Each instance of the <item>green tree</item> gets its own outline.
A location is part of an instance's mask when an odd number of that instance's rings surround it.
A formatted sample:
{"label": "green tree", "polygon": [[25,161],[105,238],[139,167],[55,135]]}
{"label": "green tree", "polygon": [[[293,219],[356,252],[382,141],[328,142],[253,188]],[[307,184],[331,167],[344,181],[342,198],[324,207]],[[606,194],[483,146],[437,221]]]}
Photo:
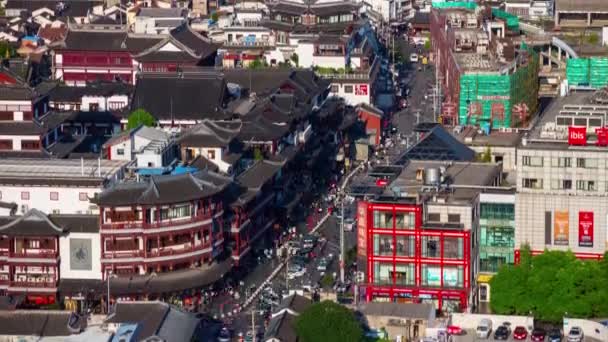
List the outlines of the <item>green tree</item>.
{"label": "green tree", "polygon": [[306,342],[316,342],[320,341],[335,342],[355,342],[363,340],[363,330],[356,318],[353,311],[339,304],[329,301],[324,301],[312,305],[298,316],[296,323],[296,330],[299,341]]}
{"label": "green tree", "polygon": [[265,61],[259,58],[257,58],[251,62],[248,66],[249,69],[261,69],[265,67],[266,67]]}
{"label": "green tree", "polygon": [[260,148],[258,147],[256,147],[253,152],[254,154],[254,159],[255,161],[259,161],[264,159],[264,157],[262,153]]}
{"label": "green tree", "polygon": [[599,42],[599,35],[596,33],[592,33],[588,36],[587,37],[587,42],[592,45],[597,45]]}
{"label": "green tree", "polygon": [[608,293],[605,289],[605,285],[608,281],[608,261],[582,261],[577,259],[572,252],[548,251],[536,257],[530,256],[529,248],[522,248],[520,265],[502,267],[490,282],[492,293],[491,307],[494,313],[500,314],[533,315],[538,319],[551,322],[560,322],[564,316],[585,318],[604,317],[608,315]]}
{"label": "green tree", "polygon": [[320,283],[323,288],[329,288],[333,285],[334,281],[334,279],[331,274],[325,274],[321,279]]}
{"label": "green tree", "polygon": [[214,22],[218,22],[219,18],[219,14],[217,12],[213,12],[211,15],[211,20]]}
{"label": "green tree", "polygon": [[139,108],[131,113],[128,117],[127,129],[132,129],[142,125],[150,127],[155,126],[156,120],[150,113],[143,109]]}
{"label": "green tree", "polygon": [[429,49],[430,51],[431,45],[430,39],[428,40],[426,40],[424,44],[424,49],[428,51]]}
{"label": "green tree", "polygon": [[491,148],[488,146],[483,154],[482,153],[481,160],[479,161],[486,163],[490,163],[492,160]]}
{"label": "green tree", "polygon": [[299,57],[297,53],[293,53],[290,58],[290,59],[296,67],[299,67]]}

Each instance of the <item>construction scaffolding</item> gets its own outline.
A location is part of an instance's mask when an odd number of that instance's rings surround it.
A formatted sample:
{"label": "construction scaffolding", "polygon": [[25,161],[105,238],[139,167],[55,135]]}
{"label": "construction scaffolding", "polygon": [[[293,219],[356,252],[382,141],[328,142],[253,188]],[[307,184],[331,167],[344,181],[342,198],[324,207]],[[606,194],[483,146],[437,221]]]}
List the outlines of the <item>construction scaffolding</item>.
{"label": "construction scaffolding", "polygon": [[505,75],[497,74],[468,73],[460,76],[459,115],[459,125],[476,125],[483,129],[488,130],[494,128],[503,128],[520,126],[527,118],[522,119],[520,115],[512,116],[513,106],[525,104],[529,113],[534,113],[538,105],[538,56],[531,50],[527,50],[529,55],[526,63],[516,68],[514,72]]}
{"label": "construction scaffolding", "polygon": [[435,0],[430,4],[435,8],[464,8],[472,10],[476,9],[478,5],[474,2],[460,1],[445,1]]}
{"label": "construction scaffolding", "polygon": [[604,87],[608,85],[608,58],[604,57],[592,57],[590,58],[572,58],[568,59],[567,64],[566,74],[569,86],[580,87],[589,87],[597,89]]}
{"label": "construction scaffolding", "polygon": [[519,18],[516,16],[510,13],[497,9],[492,9],[492,14],[496,17],[505,20],[507,28],[508,29],[512,31],[519,31]]}

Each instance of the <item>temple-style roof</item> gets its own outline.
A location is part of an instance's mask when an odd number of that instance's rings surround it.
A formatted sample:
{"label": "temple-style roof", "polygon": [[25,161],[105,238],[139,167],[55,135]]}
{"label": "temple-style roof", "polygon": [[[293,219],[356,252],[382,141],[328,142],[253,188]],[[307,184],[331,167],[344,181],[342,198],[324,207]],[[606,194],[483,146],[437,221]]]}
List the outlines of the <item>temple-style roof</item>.
{"label": "temple-style roof", "polygon": [[218,125],[212,121],[205,119],[202,123],[198,124],[182,134],[178,141],[182,146],[193,147],[225,147],[229,145],[231,141],[237,137],[240,129],[240,125],[236,128],[222,126]]}
{"label": "temple-style roof", "polygon": [[[212,55],[217,51],[218,45],[213,43],[207,38],[195,32],[186,24],[174,28],[167,37],[153,46],[139,53],[135,57],[138,61],[147,62],[172,62],[195,63]],[[173,49],[162,50],[166,45],[171,45],[178,48],[178,52]]]}
{"label": "temple-style roof", "polygon": [[152,176],[149,181],[144,182],[122,183],[117,185],[102,192],[95,198],[91,201],[103,206],[145,205],[181,203],[212,196],[220,192],[231,183],[231,179],[207,170],[193,173],[174,175]]}
{"label": "temple-style roof", "polygon": [[60,236],[66,231],[54,223],[43,213],[37,209],[30,209],[28,212],[10,222],[0,226],[0,235],[23,236]]}

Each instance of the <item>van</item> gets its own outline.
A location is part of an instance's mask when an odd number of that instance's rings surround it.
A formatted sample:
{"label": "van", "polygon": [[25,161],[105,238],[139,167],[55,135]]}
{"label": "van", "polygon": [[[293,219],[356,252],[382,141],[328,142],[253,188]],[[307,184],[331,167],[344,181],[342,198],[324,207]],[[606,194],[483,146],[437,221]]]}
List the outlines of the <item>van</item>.
{"label": "van", "polygon": [[479,323],[476,329],[476,334],[478,338],[481,338],[485,339],[489,337],[491,333],[492,327],[492,321],[489,319],[482,319]]}

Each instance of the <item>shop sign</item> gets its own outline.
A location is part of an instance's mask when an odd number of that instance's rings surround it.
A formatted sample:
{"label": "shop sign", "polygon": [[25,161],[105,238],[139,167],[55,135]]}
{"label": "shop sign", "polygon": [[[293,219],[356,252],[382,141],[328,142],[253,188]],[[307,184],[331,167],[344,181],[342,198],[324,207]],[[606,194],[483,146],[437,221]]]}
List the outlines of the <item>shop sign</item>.
{"label": "shop sign", "polygon": [[355,86],[355,95],[360,96],[367,96],[368,94],[368,85],[366,84],[360,84]]}
{"label": "shop sign", "polygon": [[554,216],[554,245],[569,245],[569,211],[555,211]]}
{"label": "shop sign", "polygon": [[489,282],[492,278],[493,275],[489,274],[479,274],[477,278],[477,282],[480,283],[489,283]]}
{"label": "shop sign", "polygon": [[443,280],[444,286],[455,287],[458,285],[458,270],[454,269],[444,269],[443,272]]}
{"label": "shop sign", "polygon": [[594,227],[594,221],[593,212],[579,212],[579,247],[593,247]]}
{"label": "shop sign", "polygon": [[441,285],[441,281],[440,276],[441,278],[440,268],[436,267],[427,267],[426,277],[427,281],[427,285],[432,286],[439,286]]}
{"label": "shop sign", "polygon": [[568,128],[568,144],[571,145],[586,145],[587,141],[586,132],[586,127],[582,127],[570,126]]}
{"label": "shop sign", "polygon": [[367,202],[360,201],[357,205],[357,250],[359,256],[366,256],[367,244]]}
{"label": "shop sign", "polygon": [[478,100],[483,101],[506,101],[510,100],[510,96],[493,95],[481,96],[483,95],[478,95]]}
{"label": "shop sign", "polygon": [[604,146],[602,147],[608,146],[608,127],[601,127],[603,128],[598,128],[595,130],[597,138],[596,146],[600,146]]}

